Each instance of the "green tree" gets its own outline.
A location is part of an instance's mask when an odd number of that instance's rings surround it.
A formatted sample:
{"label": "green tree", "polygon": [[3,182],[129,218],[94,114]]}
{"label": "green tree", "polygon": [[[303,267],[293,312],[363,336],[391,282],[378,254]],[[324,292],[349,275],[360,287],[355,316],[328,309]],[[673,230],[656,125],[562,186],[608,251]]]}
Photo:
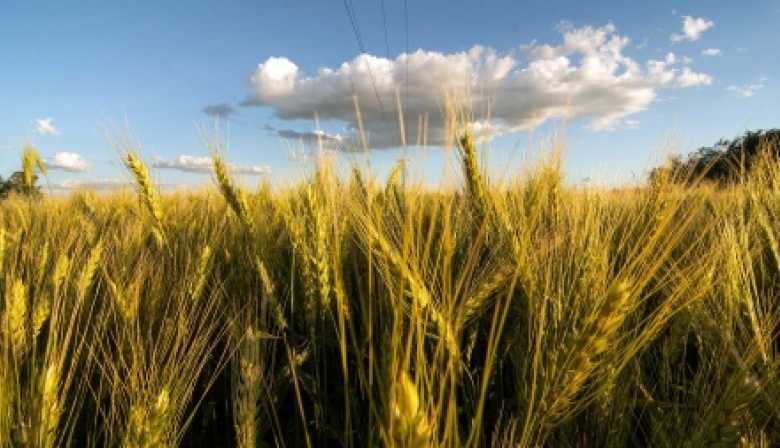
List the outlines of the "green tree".
{"label": "green tree", "polygon": [[23,171],[17,171],[4,181],[0,175],[0,201],[8,198],[12,195],[19,195],[36,198],[40,198],[42,195],[40,187],[36,185],[38,179],[38,175],[33,175],[31,185],[26,185]]}
{"label": "green tree", "polygon": [[666,165],[656,168],[650,173],[651,179],[659,176],[663,170],[669,171],[672,179],[702,179],[711,181],[721,184],[728,184],[738,181],[743,174],[750,172],[754,164],[762,153],[768,153],[774,160],[780,160],[780,129],[748,131],[741,136],[731,140],[721,139],[712,146],[700,148],[686,157],[674,157]]}

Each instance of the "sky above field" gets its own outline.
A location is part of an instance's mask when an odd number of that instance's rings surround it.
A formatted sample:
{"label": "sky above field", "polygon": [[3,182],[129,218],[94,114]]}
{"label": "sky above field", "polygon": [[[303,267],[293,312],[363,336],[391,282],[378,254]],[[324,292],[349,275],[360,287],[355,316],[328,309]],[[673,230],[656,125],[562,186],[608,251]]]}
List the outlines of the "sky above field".
{"label": "sky above field", "polygon": [[236,176],[250,186],[265,178],[278,185],[297,181],[310,169],[319,155],[371,167],[372,173],[386,173],[399,159],[409,158],[411,175],[433,187],[446,178],[454,154],[447,149],[455,132],[446,112],[454,109],[489,149],[485,158],[496,177],[513,175],[537,150],[561,141],[566,152],[565,172],[568,182],[639,182],[653,154],[686,153],[749,130],[780,127],[780,1],[716,2],[684,1],[535,1],[303,0],[288,2],[226,1],[105,2],[76,0],[28,2],[0,0],[0,175],[6,177],[19,168],[23,144],[34,143],[48,167],[50,186],[61,191],[84,185],[110,189],[130,180],[114,143],[131,134],[140,153],[152,168],[156,182],[166,189],[212,183],[208,144],[218,138]]}

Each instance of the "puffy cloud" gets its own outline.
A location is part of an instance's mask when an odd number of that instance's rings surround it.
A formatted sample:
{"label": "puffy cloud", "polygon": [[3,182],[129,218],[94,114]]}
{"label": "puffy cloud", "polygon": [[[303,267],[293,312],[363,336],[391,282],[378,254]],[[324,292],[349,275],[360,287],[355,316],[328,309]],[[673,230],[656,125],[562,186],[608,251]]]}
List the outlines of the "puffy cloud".
{"label": "puffy cloud", "polygon": [[689,67],[684,67],[677,79],[677,86],[682,87],[691,87],[701,85],[711,85],[713,80],[712,76],[706,74],[693,72]]}
{"label": "puffy cloud", "polygon": [[702,55],[707,56],[714,56],[722,54],[720,49],[713,48],[709,48],[702,51]]}
{"label": "puffy cloud", "polygon": [[764,87],[764,84],[750,84],[752,85],[740,86],[732,85],[727,87],[727,90],[733,93],[737,96],[741,98],[746,98],[751,97],[755,95],[757,91]]}
{"label": "puffy cloud", "polygon": [[[320,120],[335,120],[346,123],[346,140],[358,141],[359,120],[355,111],[355,99],[358,104],[368,146],[372,148],[398,147],[401,143],[397,104],[402,103],[407,142],[414,142],[424,130],[429,145],[440,145],[453,137],[453,129],[442,111],[449,107],[492,117],[488,127],[492,135],[532,128],[552,118],[585,118],[590,120],[589,128],[597,130],[614,129],[626,117],[646,109],[656,97],[658,89],[707,84],[710,76],[676,68],[681,61],[672,54],[662,61],[637,62],[623,53],[630,40],[617,34],[614,24],[576,28],[562,24],[563,43],[559,46],[531,44],[520,47],[521,53],[500,54],[493,49],[476,45],[468,51],[449,54],[420,50],[410,54],[402,54],[394,60],[363,54],[334,68],[322,68],[312,75],[306,75],[291,61],[285,58],[271,58],[257,67],[251,77],[254,90],[242,104],[273,108],[276,117],[283,120],[312,119],[316,113]],[[300,137],[277,130],[280,136]]]}
{"label": "puffy cloud", "polygon": [[235,113],[235,109],[230,105],[226,103],[221,103],[223,104],[209,105],[204,107],[200,110],[205,114],[215,118],[227,118]]}
{"label": "puffy cloud", "polygon": [[70,172],[82,172],[87,170],[90,168],[90,164],[80,155],[72,152],[59,152],[50,157],[45,160],[45,164],[48,169],[69,171]]}
{"label": "puffy cloud", "polygon": [[59,131],[51,124],[53,118],[49,117],[50,118],[39,119],[35,120],[36,129],[39,134],[46,135],[58,135]]}
{"label": "puffy cloud", "polygon": [[[180,155],[178,158],[167,160],[156,156],[153,161],[153,166],[162,169],[170,169],[195,173],[209,173],[213,172],[213,161],[211,157],[200,157],[184,155]],[[248,166],[244,167],[233,164],[227,164],[227,167],[230,172],[240,174],[258,175],[271,174],[271,169],[267,166]]]}
{"label": "puffy cloud", "polygon": [[715,23],[705,18],[694,18],[690,16],[683,16],[683,34],[671,34],[671,40],[677,42],[685,40],[693,41],[698,40],[703,32],[714,26]]}

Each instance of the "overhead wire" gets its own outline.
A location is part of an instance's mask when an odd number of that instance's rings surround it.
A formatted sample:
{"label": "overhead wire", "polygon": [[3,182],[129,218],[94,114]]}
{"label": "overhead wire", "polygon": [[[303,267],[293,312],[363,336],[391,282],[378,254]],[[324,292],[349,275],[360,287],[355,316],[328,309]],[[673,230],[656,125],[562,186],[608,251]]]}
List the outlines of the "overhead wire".
{"label": "overhead wire", "polygon": [[389,61],[390,58],[390,52],[388,36],[388,30],[387,25],[385,5],[385,1],[381,0],[381,8],[383,21],[384,37],[385,44],[386,50],[386,56]]}
{"label": "overhead wire", "polygon": [[[359,28],[357,17],[351,0],[343,0],[343,2],[359,47],[362,54],[368,56]],[[387,129],[388,133],[390,133],[391,128],[389,119],[377,87],[376,81],[370,64],[367,58],[364,58],[375,96],[383,117],[384,123]],[[350,81],[354,95],[354,84]]]}

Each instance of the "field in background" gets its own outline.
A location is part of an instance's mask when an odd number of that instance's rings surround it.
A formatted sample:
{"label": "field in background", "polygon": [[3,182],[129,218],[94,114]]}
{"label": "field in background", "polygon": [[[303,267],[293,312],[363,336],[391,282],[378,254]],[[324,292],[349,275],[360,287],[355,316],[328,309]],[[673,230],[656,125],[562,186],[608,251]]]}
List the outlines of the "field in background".
{"label": "field in background", "polygon": [[0,446],[205,446],[351,446],[355,447],[570,446],[763,446],[780,445],[780,340],[780,167],[767,160],[738,185],[719,189],[705,185],[683,188],[661,173],[643,188],[610,190],[565,187],[557,159],[544,160],[522,177],[495,185],[483,174],[474,144],[466,137],[460,143],[462,187],[456,192],[432,192],[404,181],[401,164],[382,184],[357,170],[340,177],[325,163],[310,180],[283,191],[244,191],[233,182],[213,142],[217,190],[161,196],[132,147],[123,147],[124,162],[137,181],[137,195],[82,193],[39,201],[16,198],[0,203]]}

